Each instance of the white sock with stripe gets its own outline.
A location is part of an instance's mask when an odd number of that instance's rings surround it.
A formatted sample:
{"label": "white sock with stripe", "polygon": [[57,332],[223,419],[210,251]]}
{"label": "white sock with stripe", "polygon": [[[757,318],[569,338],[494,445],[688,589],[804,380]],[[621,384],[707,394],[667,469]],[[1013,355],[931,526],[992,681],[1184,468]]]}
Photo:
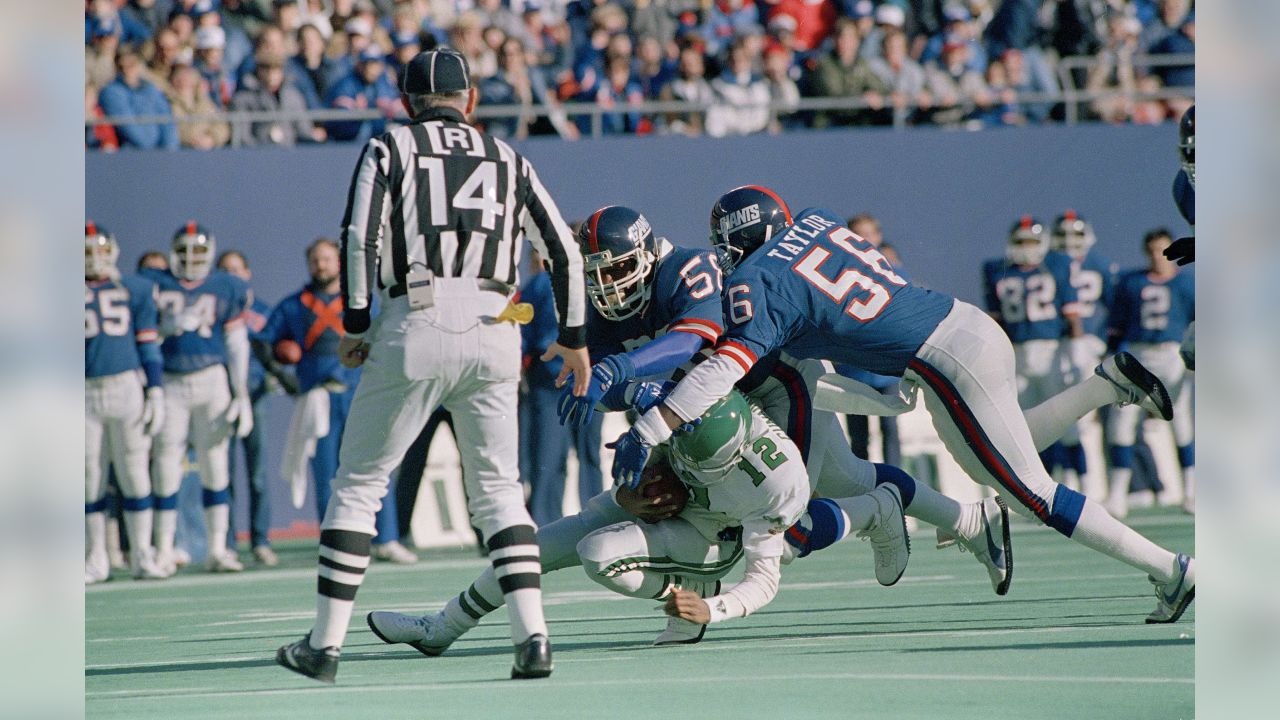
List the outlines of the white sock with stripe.
{"label": "white sock with stripe", "polygon": [[319,551],[317,589],[317,615],[310,637],[310,644],[312,648],[342,647],[354,607],[354,600],[370,560],[369,549],[372,534],[343,530],[322,530]]}
{"label": "white sock with stripe", "polygon": [[520,644],[534,634],[547,635],[548,631],[543,613],[540,584],[541,573],[540,552],[534,527],[530,525],[516,525],[497,532],[487,542],[491,563],[508,609],[513,644]]}

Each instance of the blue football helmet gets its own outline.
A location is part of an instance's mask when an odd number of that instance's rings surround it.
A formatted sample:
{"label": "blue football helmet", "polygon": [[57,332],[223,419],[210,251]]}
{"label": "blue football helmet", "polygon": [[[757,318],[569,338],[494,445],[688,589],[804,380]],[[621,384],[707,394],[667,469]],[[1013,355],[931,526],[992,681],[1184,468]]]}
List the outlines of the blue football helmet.
{"label": "blue football helmet", "polygon": [[85,222],[85,277],[93,279],[112,277],[118,275],[117,264],[119,253],[119,247],[112,233],[104,227],[91,220]]}
{"label": "blue football helmet", "polygon": [[1195,108],[1193,104],[1182,116],[1179,126],[1179,154],[1181,166],[1193,189],[1195,185]]}
{"label": "blue football helmet", "polygon": [[1067,210],[1055,220],[1052,236],[1052,249],[1065,253],[1075,260],[1080,260],[1084,258],[1096,241],[1096,236],[1090,224],[1079,216],[1074,210]]}
{"label": "blue football helmet", "polygon": [[710,214],[711,244],[715,250],[724,273],[731,274],[741,261],[769,240],[785,231],[793,222],[789,207],[774,191],[758,185],[747,185],[732,190],[719,197]]}
{"label": "blue football helmet", "polygon": [[579,228],[577,237],[584,259],[587,290],[594,306],[604,318],[615,321],[625,319],[643,312],[651,297],[653,272],[658,255],[657,244],[650,225],[646,218],[636,210],[620,206],[607,206],[597,210]]}
{"label": "blue football helmet", "polygon": [[1034,266],[1040,264],[1044,259],[1049,249],[1049,238],[1044,226],[1030,215],[1024,215],[1013,225],[1009,233],[1006,254],[1008,261],[1016,265]]}
{"label": "blue football helmet", "polygon": [[212,270],[215,258],[216,245],[214,236],[192,219],[178,229],[173,236],[169,261],[171,270],[176,277],[189,281],[203,280]]}

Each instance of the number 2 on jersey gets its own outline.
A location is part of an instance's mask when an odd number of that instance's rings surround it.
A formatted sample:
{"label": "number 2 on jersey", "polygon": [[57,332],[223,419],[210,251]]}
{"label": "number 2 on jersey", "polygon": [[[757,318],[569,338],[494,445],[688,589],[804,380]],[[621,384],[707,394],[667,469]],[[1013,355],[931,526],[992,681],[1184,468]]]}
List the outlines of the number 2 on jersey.
{"label": "number 2 on jersey", "polygon": [[[867,297],[855,297],[845,308],[846,314],[862,322],[870,321],[880,314],[891,298],[889,290],[870,275],[853,268],[844,267],[834,279],[824,274],[821,267],[834,253],[821,246],[815,246],[792,268],[796,273],[837,303],[844,303],[846,297],[857,287],[866,293]],[[891,266],[885,257],[865,240],[846,228],[838,227],[828,234],[829,239],[838,247],[859,260],[870,273],[895,286],[905,286],[907,282],[893,271]]]}

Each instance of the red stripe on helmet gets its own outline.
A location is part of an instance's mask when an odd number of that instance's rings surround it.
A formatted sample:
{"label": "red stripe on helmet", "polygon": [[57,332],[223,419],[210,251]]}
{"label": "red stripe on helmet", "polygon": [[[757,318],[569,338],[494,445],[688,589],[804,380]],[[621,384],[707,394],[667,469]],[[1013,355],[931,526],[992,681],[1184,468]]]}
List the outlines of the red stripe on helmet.
{"label": "red stripe on helmet", "polygon": [[1023,215],[1020,220],[1020,229],[1030,229],[1033,224],[1033,220],[1032,216],[1028,215]]}
{"label": "red stripe on helmet", "polygon": [[788,225],[792,224],[793,220],[787,204],[772,190],[762,186],[754,185],[748,185],[747,187],[764,193],[768,195],[777,202],[784,212],[785,219]]}
{"label": "red stripe on helmet", "polygon": [[607,208],[601,208],[593,214],[589,221],[589,227],[588,240],[592,254],[599,252],[597,233],[597,225],[600,217]]}
{"label": "red stripe on helmet", "polygon": [[190,235],[194,235],[198,234],[196,221],[192,220],[189,220],[186,225],[186,234]]}
{"label": "red stripe on helmet", "polygon": [[1077,219],[1077,213],[1072,209],[1067,209],[1064,214],[1064,219],[1069,221],[1073,221]]}
{"label": "red stripe on helmet", "polygon": [[85,232],[86,236],[93,236],[99,234],[95,222],[90,220],[86,222],[85,228]]}

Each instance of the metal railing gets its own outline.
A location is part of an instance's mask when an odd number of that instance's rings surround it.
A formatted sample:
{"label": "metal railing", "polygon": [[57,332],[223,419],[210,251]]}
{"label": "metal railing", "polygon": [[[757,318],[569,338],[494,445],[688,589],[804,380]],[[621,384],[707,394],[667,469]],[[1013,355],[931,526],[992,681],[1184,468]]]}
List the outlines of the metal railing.
{"label": "metal railing", "polygon": [[[590,138],[603,136],[605,116],[631,114],[657,116],[668,114],[701,114],[718,107],[754,110],[764,107],[775,115],[829,111],[870,111],[892,109],[892,127],[903,129],[919,106],[913,100],[900,107],[876,106],[859,97],[809,97],[790,103],[771,102],[767,104],[733,105],[711,102],[649,101],[605,107],[592,102],[567,102],[554,105],[485,105],[477,107],[473,115],[476,120],[519,118],[590,117]],[[379,110],[316,109],[303,111],[230,111],[177,118],[170,116],[145,116],[86,118],[85,127],[108,125],[228,122],[232,130],[231,146],[242,144],[241,130],[256,123],[286,123],[308,120],[314,123],[334,122],[360,122],[379,119],[403,123],[408,119],[402,115],[389,117]],[[1079,105],[1121,95],[1136,102],[1194,97],[1194,87],[1164,87],[1149,93],[1109,88],[1095,90],[1075,88],[1073,70],[1094,68],[1099,65],[1097,56],[1072,56],[1059,59],[1057,69],[1061,90],[1047,93],[1018,93],[1015,102],[1021,106],[1064,104],[1064,122],[1071,125],[1080,122]],[[1194,65],[1194,54],[1157,56],[1139,55],[1130,59],[1134,67],[1170,67]],[[978,108],[974,102],[967,100],[955,105],[932,109],[961,108],[966,114]]]}

